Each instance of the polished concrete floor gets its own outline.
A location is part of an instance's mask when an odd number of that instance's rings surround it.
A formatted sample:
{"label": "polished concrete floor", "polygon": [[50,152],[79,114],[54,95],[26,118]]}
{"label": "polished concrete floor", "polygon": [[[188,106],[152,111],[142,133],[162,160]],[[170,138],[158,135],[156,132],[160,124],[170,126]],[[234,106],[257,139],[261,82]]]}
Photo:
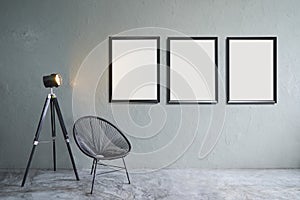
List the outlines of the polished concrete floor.
{"label": "polished concrete floor", "polygon": [[31,170],[28,177],[26,184],[23,188],[20,187],[23,171],[0,170],[0,199],[10,200],[21,199],[70,199],[74,200],[95,199],[110,199],[114,200],[123,199],[143,199],[194,200],[243,200],[262,199],[275,200],[279,199],[294,200],[300,199],[300,170],[207,170],[185,169],[166,169],[154,172],[145,172],[131,171],[130,175],[132,183],[130,185],[126,183],[126,178],[125,173],[120,172],[102,175],[97,176],[93,195],[89,195],[92,177],[87,169],[79,171],[81,181],[75,181],[73,171],[69,170],[59,170],[55,172],[44,170]]}

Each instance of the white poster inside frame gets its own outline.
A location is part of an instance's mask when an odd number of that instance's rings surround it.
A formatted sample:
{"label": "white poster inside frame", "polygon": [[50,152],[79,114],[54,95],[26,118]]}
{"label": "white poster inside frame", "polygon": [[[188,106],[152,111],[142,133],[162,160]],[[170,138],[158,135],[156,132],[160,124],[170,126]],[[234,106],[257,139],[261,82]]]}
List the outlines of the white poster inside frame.
{"label": "white poster inside frame", "polygon": [[118,37],[110,37],[110,62],[109,72],[110,76],[110,102],[139,102],[158,103],[159,101],[159,37],[149,36],[150,37],[138,36],[120,36]]}
{"label": "white poster inside frame", "polygon": [[277,102],[276,76],[277,72],[277,37],[228,37],[227,40],[227,103],[248,104],[273,104]]}
{"label": "white poster inside frame", "polygon": [[168,86],[168,91],[167,95],[168,103],[172,104],[176,103],[189,104],[198,104],[202,103],[207,104],[213,104],[218,102],[218,93],[217,89],[218,85],[217,66],[217,37],[168,37],[167,46]]}

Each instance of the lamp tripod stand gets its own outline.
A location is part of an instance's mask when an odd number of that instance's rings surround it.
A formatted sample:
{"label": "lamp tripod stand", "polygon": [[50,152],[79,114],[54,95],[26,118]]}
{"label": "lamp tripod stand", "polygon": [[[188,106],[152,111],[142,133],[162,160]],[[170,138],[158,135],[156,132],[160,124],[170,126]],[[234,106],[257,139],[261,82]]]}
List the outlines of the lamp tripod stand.
{"label": "lamp tripod stand", "polygon": [[63,119],[61,112],[56,95],[53,93],[53,89],[51,88],[50,87],[50,92],[46,98],[42,112],[36,132],[33,143],[33,145],[27,165],[22,182],[21,187],[23,187],[26,181],[27,176],[30,166],[36,147],[39,143],[39,139],[40,133],[42,129],[49,106],[50,104],[51,120],[52,137],[53,151],[53,168],[55,172],[56,170],[56,151],[55,144],[56,136],[55,115],[55,111],[56,111],[62,131],[65,141],[68,150],[72,165],[76,178],[76,180],[79,180],[79,178],[74,160],[69,142],[69,138]]}

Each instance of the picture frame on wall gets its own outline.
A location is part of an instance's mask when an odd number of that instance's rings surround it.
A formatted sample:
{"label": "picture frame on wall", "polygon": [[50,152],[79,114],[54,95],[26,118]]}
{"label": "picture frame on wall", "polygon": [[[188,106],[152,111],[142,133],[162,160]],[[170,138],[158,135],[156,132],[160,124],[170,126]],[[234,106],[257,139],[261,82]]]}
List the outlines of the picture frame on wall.
{"label": "picture frame on wall", "polygon": [[218,37],[167,37],[167,103],[172,104],[216,104],[218,101]]}
{"label": "picture frame on wall", "polygon": [[158,103],[160,98],[160,73],[159,69],[160,61],[160,37],[156,36],[116,36],[112,37],[109,37],[109,102],[125,102],[148,103]]}
{"label": "picture frame on wall", "polygon": [[277,37],[227,37],[226,42],[226,68],[227,102],[229,104],[273,104],[277,103]]}

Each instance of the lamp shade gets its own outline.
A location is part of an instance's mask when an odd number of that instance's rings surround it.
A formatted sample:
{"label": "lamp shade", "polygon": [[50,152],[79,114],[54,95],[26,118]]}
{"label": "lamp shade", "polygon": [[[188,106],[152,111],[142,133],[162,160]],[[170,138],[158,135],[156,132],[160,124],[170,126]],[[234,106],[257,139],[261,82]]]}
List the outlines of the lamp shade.
{"label": "lamp shade", "polygon": [[44,85],[46,88],[59,87],[62,83],[62,78],[59,74],[55,74],[54,72],[54,74],[43,76],[43,81]]}

